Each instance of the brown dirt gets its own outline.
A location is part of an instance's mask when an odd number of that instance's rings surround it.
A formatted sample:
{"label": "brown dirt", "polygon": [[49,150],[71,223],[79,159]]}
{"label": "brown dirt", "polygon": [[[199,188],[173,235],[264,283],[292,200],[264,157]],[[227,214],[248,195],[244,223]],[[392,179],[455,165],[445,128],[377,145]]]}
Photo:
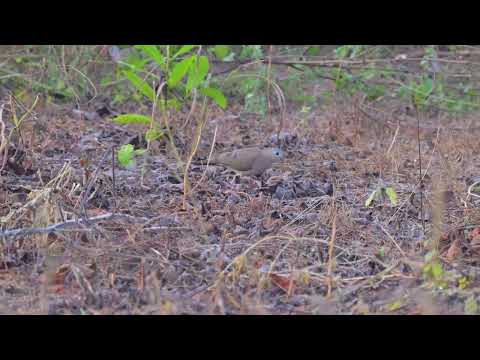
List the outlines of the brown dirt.
{"label": "brown dirt", "polygon": [[[355,103],[348,105],[330,105],[312,113],[288,112],[280,140],[287,159],[258,178],[234,178],[220,167],[205,167],[196,161],[188,171],[192,190],[183,209],[183,173],[165,142],[157,143],[145,163],[140,158],[135,169],[116,168],[113,180],[111,155],[100,161],[111,144],[122,145],[141,133],[139,128],[114,125],[107,117],[88,120],[76,117],[65,109],[49,106],[37,107],[37,118],[29,118],[22,128],[22,136],[13,135],[1,177],[1,213],[4,230],[37,228],[85,217],[81,206],[87,184],[94,179],[84,204],[88,218],[115,212],[120,216],[102,221],[83,223],[47,234],[27,234],[3,239],[0,263],[0,309],[1,313],[98,314],[395,314],[465,313],[467,299],[478,300],[478,240],[472,232],[480,219],[477,196],[467,196],[468,187],[479,179],[479,129],[469,130],[475,118],[454,119],[440,116],[422,118],[422,166],[425,176],[423,199],[425,234],[420,211],[418,180],[418,152],[415,119],[395,110],[377,114]],[[274,145],[279,114],[267,119],[240,116],[234,106],[227,112],[211,110],[198,154],[200,158],[208,155],[216,126],[216,142],[220,148]],[[441,286],[421,275],[430,239],[438,239],[443,271]],[[194,125],[182,130],[185,114],[175,114],[171,121],[178,149],[185,160],[194,136]],[[374,190],[383,185],[393,187],[399,196],[397,207],[384,197],[367,209],[364,202]],[[12,128],[8,112],[3,112],[6,136]]]}

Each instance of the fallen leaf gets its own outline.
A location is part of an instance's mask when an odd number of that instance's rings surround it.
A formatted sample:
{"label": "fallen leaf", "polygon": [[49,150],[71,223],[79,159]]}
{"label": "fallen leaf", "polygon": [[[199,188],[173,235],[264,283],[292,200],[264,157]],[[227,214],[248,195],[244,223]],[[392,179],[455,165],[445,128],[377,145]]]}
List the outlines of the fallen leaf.
{"label": "fallen leaf", "polygon": [[452,262],[454,259],[458,258],[461,254],[460,239],[455,239],[450,246],[446,254],[446,259],[448,262]]}
{"label": "fallen leaf", "polygon": [[290,295],[293,293],[295,286],[295,282],[292,276],[287,276],[271,273],[270,275],[270,279],[271,279],[273,284],[280,288],[284,291]]}
{"label": "fallen leaf", "polygon": [[471,241],[475,238],[479,236],[480,236],[480,227],[476,227],[469,235],[469,240]]}
{"label": "fallen leaf", "polygon": [[470,243],[472,248],[475,252],[480,253],[480,227],[476,227],[470,234],[469,237]]}

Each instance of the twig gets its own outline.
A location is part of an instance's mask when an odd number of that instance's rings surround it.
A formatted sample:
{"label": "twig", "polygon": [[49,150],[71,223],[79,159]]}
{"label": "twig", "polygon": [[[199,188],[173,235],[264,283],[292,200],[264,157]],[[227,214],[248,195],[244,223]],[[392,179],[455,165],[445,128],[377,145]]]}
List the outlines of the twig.
{"label": "twig", "polygon": [[334,251],[334,245],[336,237],[336,223],[337,215],[336,206],[334,202],[334,214],[332,228],[331,236],[329,244],[329,248],[328,253],[329,255],[327,271],[327,280],[328,278],[327,287],[327,298],[331,298],[332,284],[333,282],[332,275],[334,264],[334,257],[333,259]]}
{"label": "twig", "polygon": [[476,194],[472,193],[473,188],[476,186],[480,183],[480,181],[476,181],[478,182],[475,182],[471,185],[469,187],[467,193],[467,197],[465,201],[468,201],[470,197],[471,196],[475,197],[480,198],[480,196]]}
{"label": "twig", "polygon": [[218,127],[218,124],[215,128],[213,137],[212,144],[209,155],[207,159],[206,167],[205,168],[200,179],[197,183],[192,189],[191,192],[195,191],[197,188],[202,182],[206,174],[206,173],[208,166],[210,163],[214,149],[215,143],[216,143],[216,139]]}
{"label": "twig", "polygon": [[8,151],[8,142],[5,136],[5,129],[6,127],[3,118],[4,105],[3,103],[0,107],[0,155],[5,149],[5,152],[3,156],[3,160],[2,165],[0,169],[0,173],[2,171],[6,163],[8,156],[7,157]]}
{"label": "twig", "polygon": [[414,103],[416,112],[417,122],[417,138],[418,146],[419,168],[419,177],[420,199],[420,211],[423,231],[425,234],[425,223],[423,205],[423,191],[424,185],[423,187],[422,166],[421,150],[420,133],[420,123],[418,107],[414,101]]}
{"label": "twig", "polygon": [[391,234],[389,234],[387,230],[379,223],[376,224],[380,227],[380,228],[389,238],[394,244],[403,256],[404,257],[406,257],[406,255],[405,253],[398,244],[395,240]]}
{"label": "twig", "polygon": [[[128,219],[132,221],[146,220],[142,218],[137,218],[133,216],[125,214],[120,214],[108,213],[97,216],[85,219],[86,218],[68,220],[64,222],[51,225],[44,227],[23,228],[10,230],[0,231],[0,238],[6,239],[7,238],[14,238],[20,236],[25,236],[35,234],[46,234],[66,229],[75,226],[89,224],[109,220],[116,218],[124,218]],[[80,230],[76,229],[76,231],[82,231],[80,228]]]}
{"label": "twig", "polygon": [[113,203],[113,207],[112,211],[114,215],[115,214],[117,206],[116,190],[115,165],[115,146],[113,146],[112,149],[112,189]]}
{"label": "twig", "polygon": [[197,130],[191,152],[188,159],[184,169],[183,187],[183,197],[182,206],[185,211],[186,209],[187,197],[190,191],[190,185],[188,179],[188,173],[190,166],[197,151],[199,146],[203,130],[206,124],[208,119],[207,110],[207,101],[206,96],[203,101],[199,125],[198,124]]}
{"label": "twig", "polygon": [[[433,157],[439,141],[440,129],[438,127],[437,132],[436,141],[435,141],[430,158],[424,173],[422,177],[422,181],[425,178],[428,173],[433,160]],[[411,195],[415,193],[412,191],[409,196],[397,209],[394,213],[389,219],[386,223],[390,223],[397,214],[405,205],[408,202]],[[419,181],[415,184],[415,188],[419,185]]]}
{"label": "twig", "polygon": [[100,160],[94,173],[90,179],[89,182],[86,187],[81,200],[80,204],[80,208],[84,215],[86,220],[87,216],[85,207],[87,199],[91,189],[97,178],[99,170],[106,159],[108,154],[110,153],[111,149],[113,149],[114,145],[110,145],[108,149],[105,152]]}

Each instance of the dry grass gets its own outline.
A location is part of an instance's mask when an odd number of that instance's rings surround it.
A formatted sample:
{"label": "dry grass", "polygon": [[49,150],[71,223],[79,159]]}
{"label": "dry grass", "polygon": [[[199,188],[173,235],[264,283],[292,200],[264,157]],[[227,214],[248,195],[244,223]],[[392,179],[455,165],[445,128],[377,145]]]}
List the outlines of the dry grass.
{"label": "dry grass", "polygon": [[[335,102],[300,119],[299,113],[272,113],[270,121],[242,120],[233,113],[203,108],[201,116],[177,114],[168,120],[179,156],[172,156],[165,144],[153,150],[145,172],[117,169],[114,185],[110,156],[100,161],[106,150],[135,135],[134,129],[121,128],[104,119],[94,123],[58,115],[58,109],[36,108],[42,128],[34,127],[30,116],[23,123],[24,157],[15,165],[26,172],[17,174],[14,167],[6,166],[3,172],[0,214],[3,227],[0,266],[0,311],[12,313],[163,314],[194,314],[463,313],[463,300],[478,286],[478,254],[475,250],[474,230],[479,223],[478,199],[471,185],[478,180],[478,130],[469,130],[475,116],[454,121],[448,117],[424,118],[422,134],[425,233],[419,203],[417,148],[414,118],[392,123],[391,116],[396,110],[385,108],[383,113],[375,113],[359,100],[346,105]],[[281,122],[287,161],[268,171],[262,181],[240,178],[233,182],[225,172],[195,164],[194,155],[211,157],[213,139],[222,147],[274,144]],[[428,249],[436,249],[450,293],[440,291],[423,278],[424,256]],[[365,201],[374,189],[384,185],[394,187],[399,197],[395,207],[386,198],[365,209]],[[2,162],[8,154],[5,138],[13,126],[4,113],[2,124]],[[282,103],[282,95],[272,82],[271,89]],[[18,146],[19,138],[11,137],[8,148]],[[11,237],[13,229],[25,230]],[[459,281],[469,283],[460,289]]]}

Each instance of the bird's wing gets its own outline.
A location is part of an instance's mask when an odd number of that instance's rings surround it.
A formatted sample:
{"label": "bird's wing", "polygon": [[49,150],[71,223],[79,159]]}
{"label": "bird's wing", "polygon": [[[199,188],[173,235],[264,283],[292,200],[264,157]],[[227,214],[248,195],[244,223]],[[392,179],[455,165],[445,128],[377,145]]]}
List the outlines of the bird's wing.
{"label": "bird's wing", "polygon": [[238,149],[231,152],[226,153],[218,155],[216,159],[218,163],[229,166],[239,171],[247,171],[251,169],[254,162],[259,154],[258,149],[254,148],[245,148],[243,149]]}

